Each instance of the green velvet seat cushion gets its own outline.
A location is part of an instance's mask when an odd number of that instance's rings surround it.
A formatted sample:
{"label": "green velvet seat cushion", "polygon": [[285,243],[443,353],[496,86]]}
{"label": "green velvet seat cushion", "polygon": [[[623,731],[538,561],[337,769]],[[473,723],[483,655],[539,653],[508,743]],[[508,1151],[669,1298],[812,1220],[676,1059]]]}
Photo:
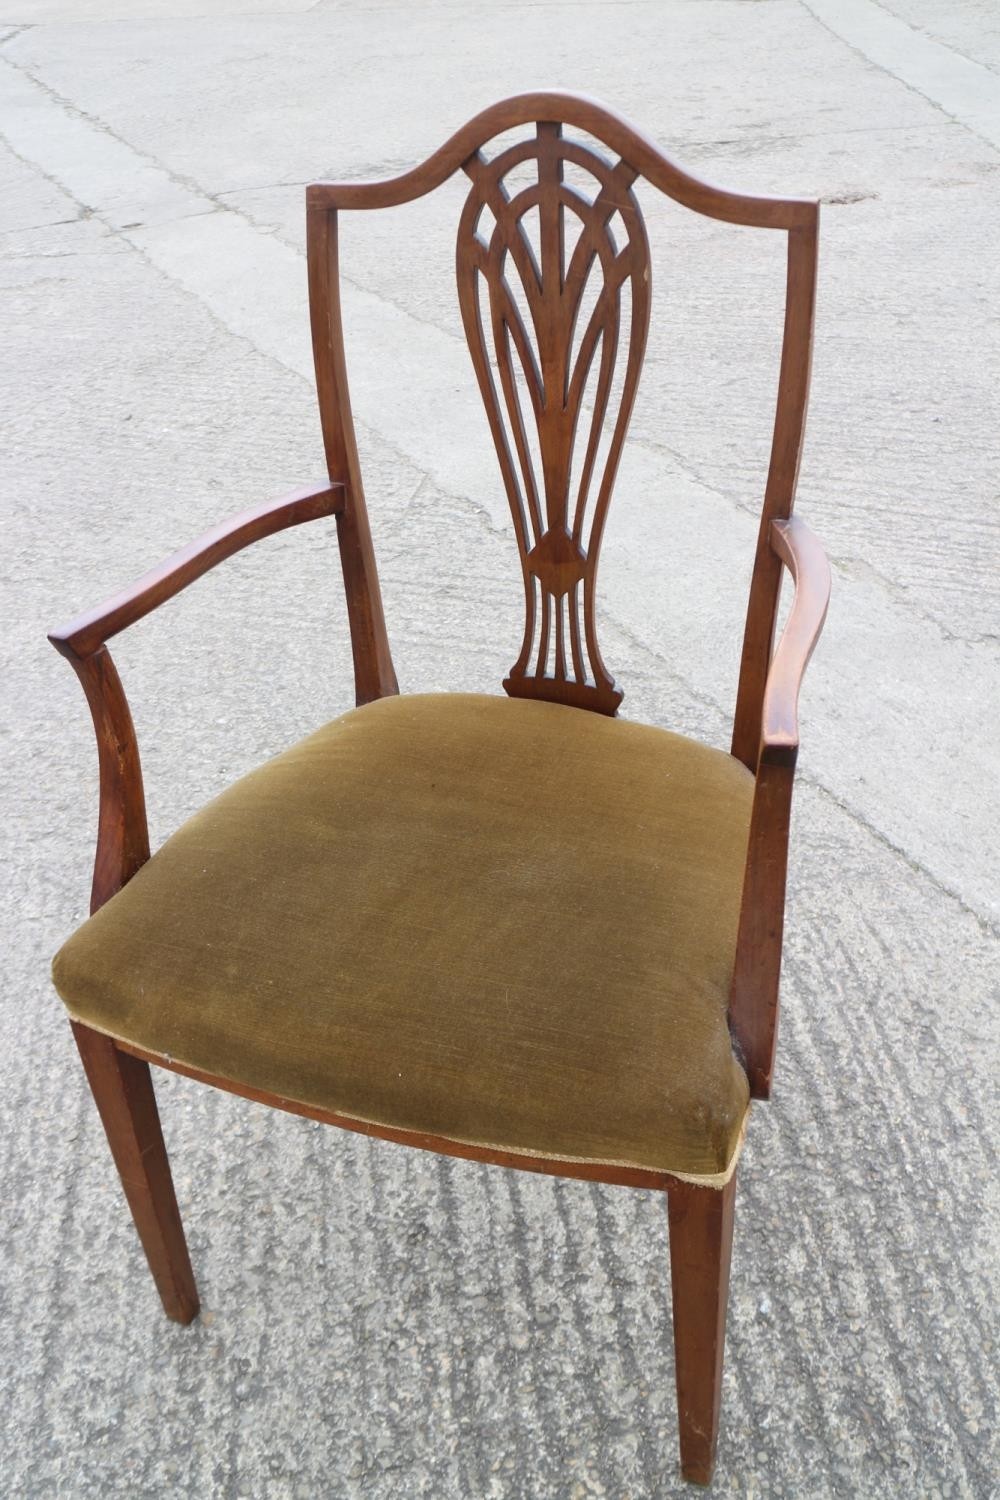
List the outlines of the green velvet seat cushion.
{"label": "green velvet seat cushion", "polygon": [[516,1152],[709,1176],[729,1170],[748,1105],[747,1080],[733,1053],[726,1018],[754,779],[727,754],[660,730],[549,703],[475,695],[394,696],[349,712],[237,783],[182,827],[118,894],[76,932],[55,958],[54,980],[73,1017],[109,1035],[226,1079],[359,1120]]}

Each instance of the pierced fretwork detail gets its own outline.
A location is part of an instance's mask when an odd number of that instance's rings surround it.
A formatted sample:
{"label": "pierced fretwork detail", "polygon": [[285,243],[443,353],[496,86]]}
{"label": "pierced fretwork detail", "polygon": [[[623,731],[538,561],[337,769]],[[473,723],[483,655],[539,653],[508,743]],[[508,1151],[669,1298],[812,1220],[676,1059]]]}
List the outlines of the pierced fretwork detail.
{"label": "pierced fretwork detail", "polygon": [[[463,165],[473,184],[459,224],[457,259],[459,297],[467,339],[486,408],[513,517],[525,584],[526,622],[522,650],[503,685],[510,695],[552,699],[614,715],[622,697],[599,654],[595,625],[595,587],[601,537],[638,382],[649,320],[650,264],[645,226],[631,187],[638,173],[623,161],[612,164],[590,148],[562,138],[560,125],[539,123],[536,137],[504,150],[491,161],[477,151]],[[623,292],[629,297],[627,352],[616,412],[609,410],[621,343]],[[564,180],[567,163],[592,186],[592,196]],[[534,164],[538,175],[525,186],[509,188],[504,179],[514,172],[519,181]],[[487,235],[480,226],[493,219]]]}

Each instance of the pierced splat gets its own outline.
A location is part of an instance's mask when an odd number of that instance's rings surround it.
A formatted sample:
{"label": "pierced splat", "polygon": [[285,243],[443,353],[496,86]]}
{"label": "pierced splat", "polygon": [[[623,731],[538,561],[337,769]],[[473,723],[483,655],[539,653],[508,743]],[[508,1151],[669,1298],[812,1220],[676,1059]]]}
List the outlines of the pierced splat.
{"label": "pierced splat", "polygon": [[[639,174],[624,161],[613,164],[590,148],[563,138],[558,124],[538,123],[536,136],[502,151],[490,161],[478,150],[462,163],[473,184],[460,221],[457,251],[458,290],[464,325],[511,507],[525,584],[526,620],[522,651],[503,684],[509,695],[550,699],[614,715],[623,696],[602,661],[596,637],[595,588],[601,538],[644,354],[650,306],[650,260],[645,227],[631,187]],[[622,345],[623,293],[630,302],[625,363],[616,412],[609,410]],[[592,186],[592,197],[564,180],[567,163]],[[538,172],[528,184],[511,189],[504,180],[513,173],[521,179],[533,164]],[[493,221],[487,238],[479,229],[484,220]]]}

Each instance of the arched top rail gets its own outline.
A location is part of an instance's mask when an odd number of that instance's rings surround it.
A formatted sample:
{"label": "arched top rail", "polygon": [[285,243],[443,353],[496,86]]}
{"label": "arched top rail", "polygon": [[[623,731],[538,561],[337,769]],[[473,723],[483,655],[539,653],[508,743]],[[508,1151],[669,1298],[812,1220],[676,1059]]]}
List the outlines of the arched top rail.
{"label": "arched top rail", "polygon": [[422,164],[394,178],[368,183],[319,183],[309,186],[306,198],[310,207],[332,209],[372,209],[398,206],[430,193],[461,168],[465,161],[497,134],[531,123],[563,124],[588,133],[614,151],[650,183],[681,205],[711,218],[745,226],[791,230],[812,228],[817,222],[818,203],[807,199],[781,199],[730,192],[705,182],[680,168],[651,140],[620,115],[590,98],[563,91],[537,91],[514,96],[482,111],[461,128]]}

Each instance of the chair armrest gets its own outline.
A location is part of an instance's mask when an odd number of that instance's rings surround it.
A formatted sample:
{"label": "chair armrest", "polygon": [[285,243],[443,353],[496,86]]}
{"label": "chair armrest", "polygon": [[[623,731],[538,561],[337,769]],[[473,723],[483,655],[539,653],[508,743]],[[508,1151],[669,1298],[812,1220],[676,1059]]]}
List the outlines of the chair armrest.
{"label": "chair armrest", "polygon": [[763,700],[761,734],[762,751],[795,751],[799,742],[797,705],[802,679],[826,618],[831,586],[830,567],[822,545],[805,523],[796,518],[771,523],[769,539],[772,549],[790,571],[795,587],[793,603],[769,667]]}
{"label": "chair armrest", "polygon": [[343,510],[343,486],[338,482],[328,481],[246,510],[216,526],[92,610],[82,613],[47,637],[59,652],[68,657],[87,657],[115,635],[135,623],[219,563],[257,540],[292,526]]}
{"label": "chair armrest", "polygon": [[802,677],[825,621],[831,586],[830,567],[820,542],[803,522],[794,519],[771,522],[769,540],[772,550],[791,573],[796,587],[793,603],[767,673],[761,716],[761,732],[729,1012],[730,1027],[748,1077],[752,1097],[767,1098],[771,1089],[777,1029],[788,844],[792,792],[799,739],[797,706]]}
{"label": "chair armrest", "polygon": [[80,615],[48,637],[57,650],[69,660],[81,682],[91,711],[98,748],[100,779],[98,832],[90,906],[93,913],[130,880],[150,856],[141,764],[129,703],[105,642],[149,613],[220,562],[255,541],[293,525],[343,511],[343,485],[328,481],[245,511],[209,531],[95,609]]}

